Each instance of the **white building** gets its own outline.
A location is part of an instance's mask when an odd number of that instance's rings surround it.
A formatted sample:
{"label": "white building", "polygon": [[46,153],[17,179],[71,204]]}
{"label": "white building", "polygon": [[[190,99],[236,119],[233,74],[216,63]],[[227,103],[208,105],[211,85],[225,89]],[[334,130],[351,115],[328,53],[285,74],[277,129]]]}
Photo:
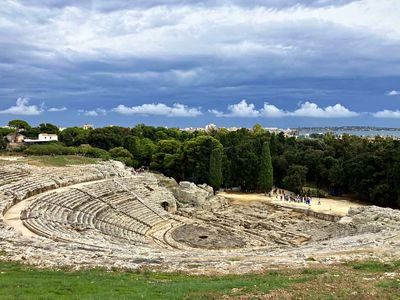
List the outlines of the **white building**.
{"label": "white building", "polygon": [[212,123],[211,124],[207,124],[204,129],[205,129],[205,131],[209,132],[215,130],[219,129],[218,128],[217,125],[216,125]]}
{"label": "white building", "polygon": [[86,130],[93,129],[94,129],[94,125],[90,124],[85,124],[81,127]]}
{"label": "white building", "polygon": [[56,134],[52,134],[42,133],[38,135],[38,140],[41,141],[58,141],[58,135]]}
{"label": "white building", "polygon": [[41,143],[45,142],[58,141],[58,135],[56,134],[52,134],[42,133],[38,135],[38,139],[25,139],[24,142],[27,143]]}

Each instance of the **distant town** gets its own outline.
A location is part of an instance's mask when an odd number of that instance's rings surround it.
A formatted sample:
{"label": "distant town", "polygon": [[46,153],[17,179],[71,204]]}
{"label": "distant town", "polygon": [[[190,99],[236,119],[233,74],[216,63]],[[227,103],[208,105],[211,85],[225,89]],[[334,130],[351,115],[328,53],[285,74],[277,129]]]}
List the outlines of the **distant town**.
{"label": "distant town", "polygon": [[[343,134],[353,135],[366,137],[373,139],[376,137],[392,137],[400,140],[400,128],[364,126],[328,126],[324,127],[306,127],[288,128],[266,127],[262,127],[266,131],[277,134],[282,133],[287,137],[304,138],[311,138],[319,135],[323,135],[327,133],[331,133],[338,137],[342,137]],[[211,123],[206,125],[203,127],[192,127],[180,128],[180,130],[190,132],[200,131],[209,132],[222,129],[232,132],[242,129],[244,127],[219,127],[215,124]],[[56,137],[47,137],[41,136],[34,140],[30,140],[26,139],[25,142],[31,143],[40,142],[48,142],[56,139]],[[93,124],[85,124],[80,127],[86,130],[92,130],[96,128]],[[60,132],[67,128],[59,127]],[[113,127],[119,125],[107,125],[106,127]],[[0,128],[11,128],[8,126],[0,126]],[[253,130],[253,128],[248,128],[246,129]]]}
{"label": "distant town", "polygon": [[[309,127],[287,128],[287,129],[272,127],[263,127],[263,129],[276,134],[282,133],[288,137],[309,137],[316,134],[321,134],[322,135],[330,132],[338,136],[340,136],[345,133],[353,135],[366,136],[387,136],[400,137],[400,128],[373,127],[369,126],[335,126],[333,127]],[[196,131],[204,131],[209,132],[213,130],[222,129],[229,131],[236,131],[242,128],[238,127],[219,127],[214,124],[209,124],[204,127],[198,128],[188,127],[190,128],[183,128],[182,130],[191,132]],[[253,128],[249,128],[250,130]]]}

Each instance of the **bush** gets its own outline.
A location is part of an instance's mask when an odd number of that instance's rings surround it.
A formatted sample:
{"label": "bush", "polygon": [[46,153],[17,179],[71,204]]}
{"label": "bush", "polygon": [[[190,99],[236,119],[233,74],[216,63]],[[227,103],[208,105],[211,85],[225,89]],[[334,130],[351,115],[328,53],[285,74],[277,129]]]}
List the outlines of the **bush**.
{"label": "bush", "polygon": [[104,160],[110,159],[110,154],[105,150],[99,148],[88,146],[90,145],[86,145],[84,146],[82,145],[78,147],[78,154],[80,154],[87,157],[96,158],[100,158]]}
{"label": "bush", "polygon": [[291,167],[290,165],[288,172],[288,176],[284,177],[283,180],[283,184],[285,188],[297,194],[300,194],[306,181],[306,176],[308,171],[307,167],[299,165],[292,165]]}
{"label": "bush", "polygon": [[129,166],[132,166],[134,163],[133,156],[129,151],[122,147],[117,147],[110,150],[109,153],[113,159],[120,161],[124,163]]}
{"label": "bush", "polygon": [[306,195],[312,197],[316,197],[327,198],[328,196],[328,194],[324,191],[320,189],[316,188],[303,188],[301,195]]}
{"label": "bush", "polygon": [[129,151],[122,147],[118,147],[111,149],[109,152],[112,158],[123,157],[129,158],[133,158],[132,154]]}
{"label": "bush", "polygon": [[58,143],[50,143],[52,144],[38,145],[39,144],[29,146],[29,147],[24,150],[24,153],[30,155],[36,155],[40,156],[45,155],[76,155],[78,150],[74,147],[67,147],[62,145]]}

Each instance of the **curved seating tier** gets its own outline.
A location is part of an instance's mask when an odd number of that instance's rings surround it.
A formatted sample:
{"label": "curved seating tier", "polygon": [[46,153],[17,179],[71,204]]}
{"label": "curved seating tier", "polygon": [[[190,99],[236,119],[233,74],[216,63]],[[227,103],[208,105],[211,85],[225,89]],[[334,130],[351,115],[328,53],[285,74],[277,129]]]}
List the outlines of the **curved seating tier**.
{"label": "curved seating tier", "polygon": [[139,181],[126,178],[116,178],[93,183],[89,183],[75,187],[65,188],[37,196],[34,202],[25,210],[21,214],[24,225],[37,234],[50,238],[62,240],[81,240],[85,238],[85,232],[89,230],[95,230],[110,236],[129,240],[132,244],[141,244],[146,242],[146,232],[151,228],[169,216],[156,201],[152,202],[148,195],[143,193],[143,188]]}
{"label": "curved seating tier", "polygon": [[118,163],[114,162],[104,162],[96,164],[61,167],[39,167],[23,163],[19,163],[12,165],[8,165],[0,166],[0,222],[3,222],[3,215],[10,207],[25,199],[45,192],[51,190],[84,182],[88,182],[112,177],[125,176],[131,176],[132,172],[126,169]]}
{"label": "curved seating tier", "polygon": [[2,169],[1,171],[0,169],[0,186],[3,185],[8,184],[12,182],[17,181],[27,176],[29,174],[20,170],[6,170]]}
{"label": "curved seating tier", "polygon": [[0,192],[14,196],[19,201],[55,188],[67,186],[83,182],[98,180],[114,176],[113,168],[108,166],[107,170],[103,170],[105,166],[101,164],[95,165],[79,166],[59,168],[39,168],[27,165],[15,166],[4,166],[0,167]]}

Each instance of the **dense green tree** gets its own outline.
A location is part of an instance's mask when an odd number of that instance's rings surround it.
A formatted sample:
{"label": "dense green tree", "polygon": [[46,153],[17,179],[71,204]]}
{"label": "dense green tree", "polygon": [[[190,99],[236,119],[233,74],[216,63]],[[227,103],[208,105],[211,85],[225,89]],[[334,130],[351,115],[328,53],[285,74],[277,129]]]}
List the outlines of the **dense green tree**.
{"label": "dense green tree", "polygon": [[254,135],[249,129],[239,129],[241,130],[231,132],[223,131],[215,136],[221,141],[224,148],[224,160],[229,161],[226,163],[224,162],[223,170],[225,183],[225,186],[235,187],[239,187],[244,191],[251,191],[256,189],[259,171],[259,158],[261,154],[262,142],[264,138],[264,134]]}
{"label": "dense green tree", "polygon": [[283,180],[284,187],[298,194],[301,193],[304,186],[306,182],[307,167],[299,165],[291,165],[288,171],[288,174]]}
{"label": "dense green tree", "polygon": [[152,156],[152,160],[150,164],[150,168],[157,171],[161,172],[167,176],[172,176],[179,180],[181,179],[180,176],[181,172],[180,168],[181,156],[181,150],[180,152],[181,144],[179,141],[172,139],[162,140],[157,144],[157,148]]}
{"label": "dense green tree", "polygon": [[135,158],[137,158],[139,157],[140,149],[140,138],[137,136],[128,135],[123,138],[123,147],[129,151]]}
{"label": "dense green tree", "polygon": [[219,147],[212,150],[210,157],[209,178],[209,182],[210,186],[214,188],[214,194],[220,188],[223,180],[222,165],[222,151],[220,147]]}
{"label": "dense green tree", "polygon": [[23,131],[23,135],[24,135],[29,138],[35,139],[39,137],[38,136],[41,132],[39,128],[37,127],[30,127],[30,128]]}
{"label": "dense green tree", "polygon": [[234,186],[232,182],[232,178],[231,169],[232,169],[231,162],[225,153],[223,153],[222,158],[222,176],[223,180],[222,183],[224,187],[230,187]]}
{"label": "dense green tree", "polygon": [[122,146],[123,142],[123,132],[117,129],[120,129],[118,128],[111,127],[107,127],[105,128],[99,128],[89,131],[88,140],[89,144],[94,147],[103,148],[101,149],[109,150],[113,148]]}
{"label": "dense green tree", "polygon": [[283,182],[283,178],[287,175],[287,171],[289,167],[289,164],[286,159],[282,154],[281,156],[277,156],[273,157],[272,162],[273,162],[274,178],[274,185],[280,187],[278,186],[282,186]]}
{"label": "dense green tree", "polygon": [[189,140],[184,143],[182,147],[182,159],[183,175],[183,179],[192,181],[196,183],[209,183],[209,163],[211,152],[216,148],[220,148],[222,151],[222,146],[220,142],[216,139],[210,136],[203,135]]}
{"label": "dense green tree", "polygon": [[9,134],[15,132],[15,130],[10,128],[0,128],[0,139],[4,139],[4,137],[5,137]]}
{"label": "dense green tree", "polygon": [[259,124],[255,124],[252,129],[253,133],[257,135],[263,134],[267,131],[262,127],[263,126]]}
{"label": "dense green tree", "polygon": [[133,166],[134,164],[134,158],[132,154],[129,151],[122,147],[118,147],[111,149],[109,152],[111,156],[111,158],[124,162],[125,164],[129,166]]}
{"label": "dense green tree", "polygon": [[377,204],[377,205],[384,206],[390,206],[391,204],[391,196],[392,190],[388,183],[381,183],[383,184],[378,184],[373,186],[369,189],[369,193],[370,201]]}
{"label": "dense green tree", "polygon": [[124,157],[133,158],[132,154],[129,151],[122,147],[118,147],[111,149],[109,152],[112,158]]}
{"label": "dense green tree", "polygon": [[345,179],[346,175],[345,175],[343,167],[343,163],[342,161],[338,161],[330,168],[328,176],[328,182],[330,182],[330,189],[332,194],[337,196],[341,195],[344,189],[345,185]]}
{"label": "dense green tree", "polygon": [[20,120],[12,120],[8,122],[8,126],[14,129],[14,132],[13,141],[15,141],[18,134],[19,133],[26,131],[31,129],[31,127],[26,121]]}
{"label": "dense green tree", "polygon": [[40,133],[57,134],[59,134],[59,128],[56,126],[50,123],[43,123],[39,125],[39,129]]}
{"label": "dense green tree", "polygon": [[[31,151],[39,153],[77,153],[81,155],[106,159],[110,157],[128,159],[128,164],[135,166],[148,166],[153,170],[161,172],[178,180],[188,180],[198,183],[206,183],[219,187],[221,183],[215,184],[210,172],[214,163],[213,153],[217,153],[218,159],[221,163],[223,187],[237,187],[245,191],[265,190],[261,183],[266,182],[264,168],[266,170],[264,145],[268,142],[273,169],[273,184],[278,187],[285,187],[295,192],[300,192],[305,185],[338,194],[351,194],[362,200],[366,200],[378,205],[389,206],[400,206],[400,141],[392,138],[377,138],[373,140],[347,135],[338,138],[331,133],[324,135],[314,135],[310,138],[299,138],[285,137],[284,133],[272,134],[257,124],[251,129],[242,128],[236,131],[225,129],[214,130],[210,132],[198,131],[189,132],[174,128],[154,127],[140,124],[132,128],[108,127],[91,130],[84,130],[80,128],[68,128],[59,133],[60,141],[66,146],[33,147]],[[14,120],[9,122],[13,129],[0,129],[0,139],[11,132],[20,132],[29,137],[37,137],[39,132],[57,131],[51,124],[42,124],[37,127],[31,127],[24,120]],[[6,140],[2,140],[0,148],[4,148]]]}
{"label": "dense green tree", "polygon": [[147,138],[144,138],[140,140],[139,145],[139,149],[138,156],[137,160],[139,161],[140,165],[146,166],[150,166],[151,159],[156,150],[157,146],[156,145],[151,139]]}
{"label": "dense green tree", "polygon": [[273,185],[273,168],[270,151],[269,144],[267,141],[263,146],[262,151],[260,164],[260,168],[258,180],[258,187],[259,191],[266,193],[270,191],[272,189]]}
{"label": "dense green tree", "polygon": [[31,128],[31,127],[26,121],[20,120],[12,120],[8,122],[8,126],[12,128],[18,130],[16,131],[23,130],[27,130]]}
{"label": "dense green tree", "polygon": [[88,139],[89,131],[78,127],[72,127],[64,130],[60,132],[59,136],[59,140],[68,146],[77,146],[88,143]]}

